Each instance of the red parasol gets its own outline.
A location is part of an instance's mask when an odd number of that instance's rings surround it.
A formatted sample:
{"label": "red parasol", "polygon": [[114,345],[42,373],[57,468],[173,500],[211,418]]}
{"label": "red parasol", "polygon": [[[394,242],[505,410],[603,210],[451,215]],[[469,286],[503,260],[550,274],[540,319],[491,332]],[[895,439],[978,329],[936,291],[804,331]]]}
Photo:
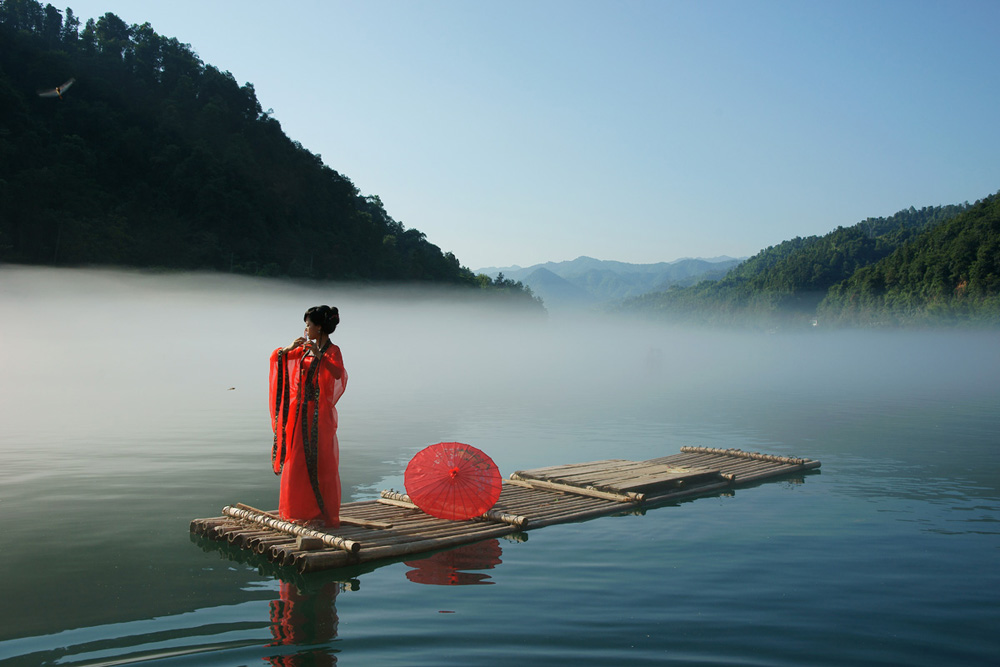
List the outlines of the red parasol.
{"label": "red parasol", "polygon": [[408,464],[404,479],[407,493],[414,504],[426,513],[439,518],[454,520],[464,520],[481,515],[494,506],[500,495],[502,483],[498,468],[491,458],[479,449],[463,443],[449,442],[432,445],[418,452]]}

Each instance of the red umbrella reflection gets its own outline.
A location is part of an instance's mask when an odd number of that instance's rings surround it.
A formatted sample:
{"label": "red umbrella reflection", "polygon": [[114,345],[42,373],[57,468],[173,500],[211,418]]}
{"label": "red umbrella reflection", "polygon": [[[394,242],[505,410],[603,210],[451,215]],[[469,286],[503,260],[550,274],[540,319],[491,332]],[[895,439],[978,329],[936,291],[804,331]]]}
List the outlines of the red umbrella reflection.
{"label": "red umbrella reflection", "polygon": [[437,553],[425,559],[406,561],[405,564],[415,569],[406,572],[406,578],[416,583],[434,585],[486,585],[494,583],[487,574],[465,571],[491,569],[502,562],[500,558],[502,553],[499,543],[495,538]]}
{"label": "red umbrella reflection", "polygon": [[414,504],[426,513],[439,518],[453,520],[466,520],[481,515],[494,506],[501,494],[502,482],[499,470],[491,458],[479,449],[463,443],[449,442],[432,445],[418,452],[410,461],[405,472],[404,480],[407,493]]}

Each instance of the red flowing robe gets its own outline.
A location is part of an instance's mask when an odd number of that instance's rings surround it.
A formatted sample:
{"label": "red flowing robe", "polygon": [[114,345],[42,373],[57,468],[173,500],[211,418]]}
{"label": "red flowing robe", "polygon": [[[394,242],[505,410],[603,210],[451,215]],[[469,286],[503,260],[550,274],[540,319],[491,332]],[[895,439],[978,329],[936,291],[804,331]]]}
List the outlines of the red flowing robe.
{"label": "red flowing robe", "polygon": [[339,347],[331,343],[318,360],[301,347],[285,352],[280,348],[272,352],[270,359],[269,388],[270,410],[275,437],[272,458],[274,473],[281,474],[279,504],[279,514],[282,519],[292,521],[308,521],[319,520],[329,527],[339,527],[339,511],[341,496],[339,472],[338,414],[335,406],[343,393],[348,379]]}

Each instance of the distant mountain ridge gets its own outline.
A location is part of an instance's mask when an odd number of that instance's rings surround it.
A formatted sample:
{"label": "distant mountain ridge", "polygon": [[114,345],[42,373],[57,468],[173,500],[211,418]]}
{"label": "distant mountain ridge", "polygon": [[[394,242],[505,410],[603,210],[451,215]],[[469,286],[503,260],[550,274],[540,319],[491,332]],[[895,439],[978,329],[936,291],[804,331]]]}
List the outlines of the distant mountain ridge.
{"label": "distant mountain ridge", "polygon": [[722,256],[711,258],[682,258],[669,262],[645,263],[638,264],[609,260],[601,260],[586,256],[580,256],[573,260],[558,262],[547,262],[524,267],[517,265],[512,265],[504,267],[485,267],[474,270],[477,274],[481,273],[494,277],[501,272],[509,277],[518,272],[530,272],[539,268],[545,268],[561,276],[566,274],[577,273],[593,268],[603,268],[622,272],[626,271],[657,272],[668,266],[690,261],[717,263],[735,261],[739,262],[746,258],[734,258],[727,256]]}
{"label": "distant mountain ridge", "polygon": [[635,264],[582,256],[570,261],[550,262],[524,267],[517,266],[480,268],[475,272],[494,278],[500,274],[509,279],[522,282],[543,299],[547,307],[585,306],[611,302],[668,289],[672,286],[693,284],[705,280],[717,280],[743,260],[729,257],[706,259],[683,258],[675,261],[646,264]]}
{"label": "distant mountain ridge", "polygon": [[900,326],[942,324],[999,325],[1000,321],[1000,192],[974,203],[904,209],[889,217],[869,218],[849,227],[839,227],[823,236],[797,237],[765,249],[740,264],[720,280],[641,295],[615,305],[619,311],[661,316],[678,323],[763,326],[769,329],[785,325]]}

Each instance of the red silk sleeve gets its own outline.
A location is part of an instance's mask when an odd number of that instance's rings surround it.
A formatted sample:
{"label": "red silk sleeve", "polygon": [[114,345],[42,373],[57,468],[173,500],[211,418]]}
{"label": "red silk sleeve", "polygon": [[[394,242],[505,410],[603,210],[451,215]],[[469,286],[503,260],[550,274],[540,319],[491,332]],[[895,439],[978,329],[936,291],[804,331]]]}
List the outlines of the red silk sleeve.
{"label": "red silk sleeve", "polygon": [[345,391],[348,377],[341,352],[338,346],[332,345],[323,356],[320,368],[319,381],[322,386],[321,393],[329,407],[332,418],[332,425],[335,430],[337,426],[338,418],[335,406]]}

